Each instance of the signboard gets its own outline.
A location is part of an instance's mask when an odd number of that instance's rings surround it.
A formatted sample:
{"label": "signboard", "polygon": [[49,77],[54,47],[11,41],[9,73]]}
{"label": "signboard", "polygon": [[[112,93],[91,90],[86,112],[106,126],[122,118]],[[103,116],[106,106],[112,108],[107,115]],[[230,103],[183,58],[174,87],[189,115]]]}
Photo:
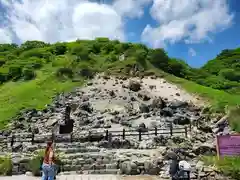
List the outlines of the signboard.
{"label": "signboard", "polygon": [[217,149],[218,157],[225,156],[235,156],[240,155],[240,134],[236,135],[229,135],[217,136]]}

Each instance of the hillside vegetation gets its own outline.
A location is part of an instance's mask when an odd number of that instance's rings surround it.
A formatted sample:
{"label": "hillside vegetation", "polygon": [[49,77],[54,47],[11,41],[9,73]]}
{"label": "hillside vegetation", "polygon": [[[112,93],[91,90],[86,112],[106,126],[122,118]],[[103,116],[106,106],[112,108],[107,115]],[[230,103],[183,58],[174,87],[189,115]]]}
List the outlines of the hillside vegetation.
{"label": "hillside vegetation", "polygon": [[[164,76],[167,80],[180,85],[188,91],[199,95],[206,98],[211,104],[211,111],[224,111],[226,107],[230,108],[235,107],[240,104],[240,49],[232,50],[224,50],[215,58],[199,69],[189,67],[184,61],[168,57],[167,53],[162,49],[151,49],[142,44],[122,43],[116,40],[112,41],[106,38],[98,38],[94,40],[78,40],[74,42],[50,44],[38,41],[28,41],[19,46],[15,44],[0,44],[0,127],[2,128],[23,109],[35,108],[42,109],[47,104],[51,102],[52,97],[58,93],[71,90],[73,88],[82,84],[85,79],[92,78],[96,72],[104,72],[110,74],[135,75],[143,75],[152,74]],[[236,130],[240,131],[240,126],[236,115],[240,116],[239,110],[233,109],[235,114],[231,119],[232,127]]]}

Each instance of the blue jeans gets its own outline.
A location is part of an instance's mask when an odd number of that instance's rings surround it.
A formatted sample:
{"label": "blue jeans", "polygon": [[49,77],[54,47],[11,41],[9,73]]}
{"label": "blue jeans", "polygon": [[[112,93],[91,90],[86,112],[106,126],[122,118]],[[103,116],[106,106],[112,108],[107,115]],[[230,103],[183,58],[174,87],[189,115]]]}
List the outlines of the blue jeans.
{"label": "blue jeans", "polygon": [[42,168],[42,180],[54,180],[55,173],[55,169],[53,165],[52,166],[48,164],[43,163]]}

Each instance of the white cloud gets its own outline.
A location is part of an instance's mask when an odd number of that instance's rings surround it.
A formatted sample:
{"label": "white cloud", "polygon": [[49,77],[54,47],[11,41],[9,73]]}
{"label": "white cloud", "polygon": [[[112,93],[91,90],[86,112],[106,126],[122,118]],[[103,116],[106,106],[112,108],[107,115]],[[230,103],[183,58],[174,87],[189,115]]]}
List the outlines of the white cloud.
{"label": "white cloud", "polygon": [[189,56],[192,56],[193,57],[197,55],[196,51],[192,48],[189,48],[188,51]]}
{"label": "white cloud", "polygon": [[210,40],[209,34],[217,32],[225,29],[230,26],[233,18],[233,14],[229,13],[229,8],[226,0],[153,0],[153,4],[150,11],[151,16],[159,23],[159,27],[152,27],[149,25],[146,26],[142,33],[142,40],[149,43],[155,47],[163,46],[167,43],[174,43],[182,40],[186,43],[198,43],[203,41]]}
{"label": "white cloud", "polygon": [[113,8],[122,16],[126,16],[132,18],[139,17],[143,16],[144,12],[144,9],[145,5],[146,5],[153,1],[151,0],[114,0],[113,4]]}
{"label": "white cloud", "polygon": [[6,29],[0,28],[0,43],[12,43],[12,34]]}
{"label": "white cloud", "polygon": [[[78,1],[80,0],[39,0],[35,1],[29,0],[23,0],[20,2],[17,0],[8,1],[4,0],[0,0],[1,3],[5,5],[8,19],[7,27],[10,27],[18,39],[22,42],[29,40],[41,40],[46,42],[50,42],[74,40],[78,38],[83,39],[93,39],[100,36],[108,37],[112,39],[118,39],[123,40],[125,39],[124,32],[124,25],[122,15],[114,9],[112,5],[106,4],[101,4],[84,0]],[[1,30],[0,42],[5,42],[12,38],[11,31]]]}

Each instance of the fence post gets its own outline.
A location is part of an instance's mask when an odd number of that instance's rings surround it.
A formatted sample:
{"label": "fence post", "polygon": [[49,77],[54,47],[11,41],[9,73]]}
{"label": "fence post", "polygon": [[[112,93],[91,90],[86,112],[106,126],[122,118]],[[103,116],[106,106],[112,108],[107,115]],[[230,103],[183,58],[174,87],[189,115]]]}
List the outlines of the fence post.
{"label": "fence post", "polygon": [[31,140],[32,146],[34,143],[34,132],[32,132],[32,136]]}
{"label": "fence post", "polygon": [[15,136],[13,134],[11,137],[11,147],[13,147],[14,143]]}
{"label": "fence post", "polygon": [[189,129],[190,127],[190,133],[192,130],[192,121],[190,119]]}
{"label": "fence post", "polygon": [[72,144],[73,140],[73,131],[70,135],[70,141]]}
{"label": "fence post", "polygon": [[139,141],[143,140],[142,139],[141,134],[142,136],[141,131],[141,127],[139,130]]}
{"label": "fence post", "polygon": [[125,129],[123,127],[122,138],[124,141],[125,139]]}
{"label": "fence post", "polygon": [[52,131],[51,139],[54,144],[55,139],[54,132],[55,131]]}
{"label": "fence post", "polygon": [[155,136],[157,136],[157,127],[155,127]]}
{"label": "fence post", "polygon": [[171,121],[170,126],[170,134],[172,137],[173,133],[173,125]]}
{"label": "fence post", "polygon": [[105,132],[106,133],[105,136],[105,140],[108,141],[108,136],[109,134],[107,129]]}
{"label": "fence post", "polygon": [[187,139],[187,126],[185,126],[185,136]]}

